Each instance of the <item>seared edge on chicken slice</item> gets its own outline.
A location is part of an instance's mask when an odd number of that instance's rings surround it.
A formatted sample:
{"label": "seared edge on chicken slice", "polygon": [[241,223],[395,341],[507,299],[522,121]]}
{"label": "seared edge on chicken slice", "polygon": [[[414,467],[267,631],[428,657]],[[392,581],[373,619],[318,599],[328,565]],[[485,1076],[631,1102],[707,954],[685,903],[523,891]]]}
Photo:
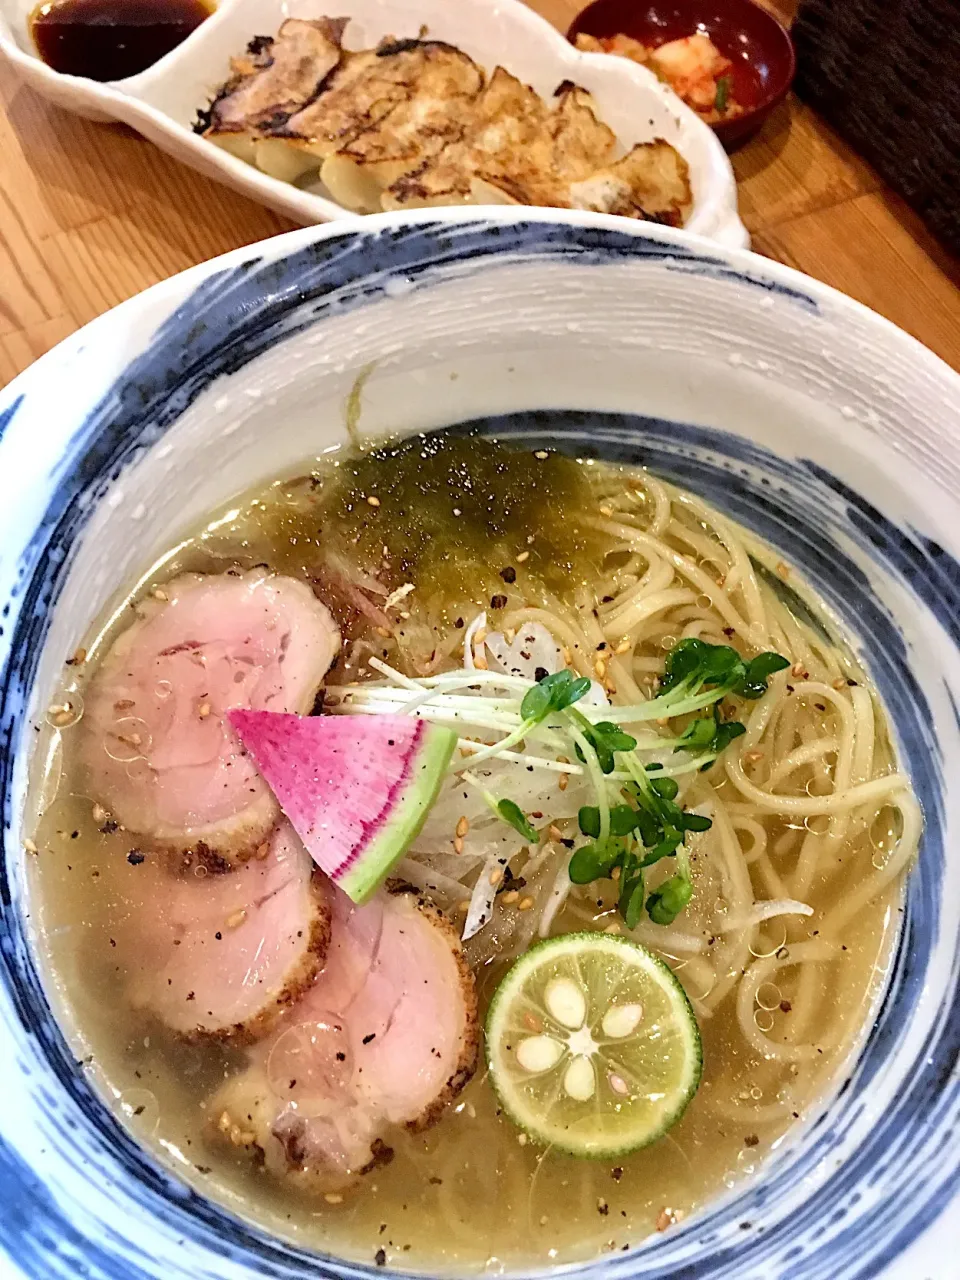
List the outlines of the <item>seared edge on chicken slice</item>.
{"label": "seared edge on chicken slice", "polygon": [[328,961],[313,987],[285,1017],[269,1040],[253,1048],[247,1069],[226,1083],[208,1104],[215,1135],[260,1158],[269,1171],[311,1194],[345,1186],[390,1156],[390,1130],[400,1125],[418,1132],[433,1123],[471,1077],[477,1060],[479,1029],[475,983],[454,930],[441,912],[404,886],[358,908],[337,892]]}
{"label": "seared edge on chicken slice", "polygon": [[133,907],[117,932],[118,958],[126,970],[130,998],[135,1007],[146,1009],[186,1039],[215,1039],[251,1043],[268,1033],[280,1017],[312,984],[327,955],[331,923],[331,893],[288,823],[282,821],[255,857],[233,872],[211,875],[195,858],[159,853],[148,854],[127,873]]}

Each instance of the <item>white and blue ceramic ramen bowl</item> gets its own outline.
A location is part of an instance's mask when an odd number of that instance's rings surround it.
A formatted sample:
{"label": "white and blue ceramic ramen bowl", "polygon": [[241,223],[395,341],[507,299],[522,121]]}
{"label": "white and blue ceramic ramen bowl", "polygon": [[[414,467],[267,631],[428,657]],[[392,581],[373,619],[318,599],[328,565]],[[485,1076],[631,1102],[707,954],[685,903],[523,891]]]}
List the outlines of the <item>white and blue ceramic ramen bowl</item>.
{"label": "white and blue ceramic ramen bowl", "polygon": [[362,433],[406,432],[477,420],[501,433],[573,444],[609,457],[635,460],[696,491],[783,550],[855,636],[888,708],[927,821],[921,856],[906,889],[902,934],[878,1017],[827,1106],[772,1157],[758,1179],[661,1238],[575,1271],[599,1280],[649,1276],[669,1280],[944,1280],[959,1274],[960,1214],[960,798],[951,783],[960,770],[960,379],[926,350],[866,309],[783,267],[676,232],[594,216],[481,210],[366,219],[361,226],[302,230],[187,272],[107,314],[49,353],[0,396],[0,766],[4,851],[0,937],[0,1273],[41,1280],[82,1275],[89,1280],[239,1280],[243,1277],[360,1276],[368,1270],[300,1251],[231,1216],[136,1146],[91,1087],[80,1042],[53,1019],[56,996],[32,948],[22,837],[35,722],[57,691],[64,661],[117,589],[230,497],[344,440],[347,396],[364,373]]}

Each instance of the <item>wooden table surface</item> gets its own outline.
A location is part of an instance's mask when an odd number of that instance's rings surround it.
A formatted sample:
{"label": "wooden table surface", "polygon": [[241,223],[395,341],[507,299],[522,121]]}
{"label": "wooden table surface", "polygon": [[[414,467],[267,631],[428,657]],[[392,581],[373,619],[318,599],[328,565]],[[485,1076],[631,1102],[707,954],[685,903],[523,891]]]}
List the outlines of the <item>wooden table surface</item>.
{"label": "wooden table surface", "polygon": [[[6,64],[0,64],[0,386],[73,330],[141,289],[207,258],[291,228],[289,221],[193,173],[123,126],[95,125],[60,111],[20,84]],[[734,155],[742,214],[757,250],[839,288],[884,314],[960,370],[960,267],[926,232],[916,216],[808,109],[792,98],[768,121],[761,135]],[[537,9],[563,29],[580,6],[579,0],[530,0]],[[797,0],[766,0],[783,18],[790,19]]]}

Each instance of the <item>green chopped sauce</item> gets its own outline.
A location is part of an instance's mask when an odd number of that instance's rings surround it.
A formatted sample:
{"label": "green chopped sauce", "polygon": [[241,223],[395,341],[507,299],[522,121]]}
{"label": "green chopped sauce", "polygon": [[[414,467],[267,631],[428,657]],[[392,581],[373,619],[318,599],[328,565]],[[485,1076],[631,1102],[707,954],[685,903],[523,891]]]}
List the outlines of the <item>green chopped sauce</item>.
{"label": "green chopped sauce", "polygon": [[595,571],[602,551],[600,537],[578,525],[577,515],[591,510],[596,502],[590,465],[551,451],[522,449],[474,435],[445,433],[415,437],[371,450],[339,464],[324,514],[343,545],[355,547],[360,559],[379,564],[386,546],[393,577],[470,596],[515,582],[521,573],[534,577],[551,590],[568,592],[572,578],[583,578]]}

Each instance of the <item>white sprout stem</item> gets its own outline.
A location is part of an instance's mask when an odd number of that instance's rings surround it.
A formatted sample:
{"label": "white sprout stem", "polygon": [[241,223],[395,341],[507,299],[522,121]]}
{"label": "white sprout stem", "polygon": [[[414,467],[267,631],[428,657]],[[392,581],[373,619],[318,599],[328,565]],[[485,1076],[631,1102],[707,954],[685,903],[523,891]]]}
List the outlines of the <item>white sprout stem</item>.
{"label": "white sprout stem", "polygon": [[[626,724],[651,720],[670,719],[707,707],[718,701],[725,695],[724,691],[714,689],[698,695],[689,697],[666,707],[661,699],[654,699],[649,702],[625,707],[614,707],[603,709],[602,717],[618,724]],[[595,713],[597,709],[591,708]]]}
{"label": "white sprout stem", "polygon": [[600,825],[599,839],[602,843],[608,839],[610,832],[610,811],[606,781],[599,764],[599,759],[596,752],[579,728],[571,723],[570,732],[583,757],[597,795]]}
{"label": "white sprout stem", "polygon": [[[512,731],[518,725],[515,717],[499,716],[495,714],[478,714],[479,708],[471,708],[470,710],[427,705],[414,708],[411,713],[414,718],[424,719],[435,723],[450,723],[474,726],[487,729]],[[405,710],[403,705],[398,706],[378,699],[369,699],[362,702],[351,702],[336,709],[342,713],[345,707],[352,714],[403,714]]]}
{"label": "white sprout stem", "polygon": [[535,686],[535,682],[523,678],[481,669],[469,670],[462,669],[414,679],[404,675],[380,660],[372,657],[368,659],[368,664],[395,682],[417,691],[425,687],[435,687],[449,685],[455,685],[459,687],[469,687],[486,684],[521,690],[525,693]]}
{"label": "white sprout stem", "polygon": [[[538,726],[536,721],[528,720],[523,722],[512,732],[495,744],[482,748],[472,756],[471,765],[475,765],[496,757],[503,751],[510,748],[534,733]],[[455,772],[459,771],[459,766],[453,765],[450,769]]]}
{"label": "white sprout stem", "polygon": [[462,779],[472,787],[477,790],[498,820],[504,821],[498,807],[499,803],[496,797],[483,784],[480,780],[468,770],[464,770],[461,775]]}
{"label": "white sprout stem", "polygon": [[[540,768],[559,773],[582,776],[585,771],[580,765],[564,764],[558,761],[543,757],[512,752],[508,750],[501,753],[496,759],[529,767]],[[468,739],[458,739],[458,745],[461,751],[466,751],[471,754],[477,750],[477,744]],[[472,765],[476,761],[472,759],[468,762]]]}

